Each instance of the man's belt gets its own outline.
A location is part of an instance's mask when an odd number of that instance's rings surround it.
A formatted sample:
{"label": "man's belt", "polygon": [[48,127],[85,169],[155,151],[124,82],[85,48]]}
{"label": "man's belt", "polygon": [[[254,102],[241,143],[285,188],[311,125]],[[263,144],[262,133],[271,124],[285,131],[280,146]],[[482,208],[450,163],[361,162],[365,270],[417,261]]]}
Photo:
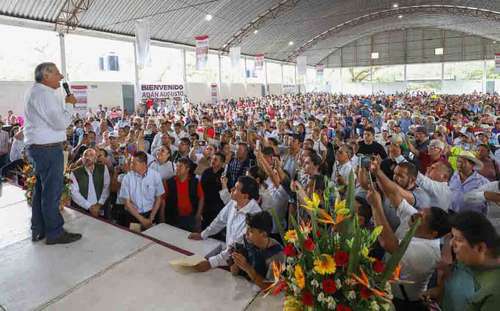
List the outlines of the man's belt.
{"label": "man's belt", "polygon": [[29,148],[39,148],[37,149],[44,148],[61,147],[63,146],[63,142],[56,142],[58,143],[41,144],[33,144],[29,145]]}

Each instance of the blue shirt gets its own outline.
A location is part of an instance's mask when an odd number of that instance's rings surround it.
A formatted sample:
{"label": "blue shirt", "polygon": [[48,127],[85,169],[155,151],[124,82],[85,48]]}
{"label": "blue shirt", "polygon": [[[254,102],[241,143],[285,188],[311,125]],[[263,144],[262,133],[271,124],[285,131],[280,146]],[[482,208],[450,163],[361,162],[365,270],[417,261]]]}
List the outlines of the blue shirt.
{"label": "blue shirt", "polygon": [[475,171],[462,183],[458,172],[457,170],[452,177],[449,183],[449,187],[453,194],[452,197],[452,204],[451,209],[456,212],[461,212],[467,210],[471,210],[485,214],[487,213],[487,208],[485,203],[465,203],[464,198],[464,194],[468,192],[472,191],[489,182],[489,180]]}
{"label": "blue shirt", "polygon": [[140,214],[148,212],[153,209],[154,202],[156,198],[164,193],[164,187],[159,173],[149,168],[144,176],[142,176],[133,171],[126,174],[122,182],[119,197],[124,200],[130,199]]}

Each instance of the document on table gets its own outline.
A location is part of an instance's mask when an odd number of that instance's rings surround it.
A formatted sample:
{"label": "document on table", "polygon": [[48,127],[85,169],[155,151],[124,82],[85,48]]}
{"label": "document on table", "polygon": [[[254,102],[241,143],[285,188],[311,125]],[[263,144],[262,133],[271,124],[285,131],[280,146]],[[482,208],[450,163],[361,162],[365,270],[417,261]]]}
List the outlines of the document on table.
{"label": "document on table", "polygon": [[180,258],[173,260],[169,262],[172,266],[177,267],[193,267],[202,262],[206,260],[204,257],[197,255],[194,255],[190,256],[184,256]]}

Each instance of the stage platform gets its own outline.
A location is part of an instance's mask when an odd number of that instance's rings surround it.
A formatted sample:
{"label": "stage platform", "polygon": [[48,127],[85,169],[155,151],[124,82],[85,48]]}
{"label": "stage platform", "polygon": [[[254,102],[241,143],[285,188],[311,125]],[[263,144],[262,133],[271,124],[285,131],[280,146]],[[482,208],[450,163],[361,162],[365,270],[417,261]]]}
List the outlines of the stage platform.
{"label": "stage platform", "polygon": [[260,310],[273,311],[282,310],[281,298],[270,297],[263,298],[256,287],[243,278],[232,276],[227,270],[217,269],[204,273],[180,271],[170,266],[169,261],[194,253],[203,256],[221,247],[221,243],[214,240],[206,241],[185,241],[187,233],[166,225],[155,226],[142,234],[137,234],[68,208],[62,212],[66,222],[65,227],[70,231],[82,233],[83,237],[80,241],[67,245],[46,246],[43,241],[35,243],[31,241],[30,223],[31,211],[25,200],[23,191],[14,185],[4,185],[0,203],[0,310],[182,310]]}

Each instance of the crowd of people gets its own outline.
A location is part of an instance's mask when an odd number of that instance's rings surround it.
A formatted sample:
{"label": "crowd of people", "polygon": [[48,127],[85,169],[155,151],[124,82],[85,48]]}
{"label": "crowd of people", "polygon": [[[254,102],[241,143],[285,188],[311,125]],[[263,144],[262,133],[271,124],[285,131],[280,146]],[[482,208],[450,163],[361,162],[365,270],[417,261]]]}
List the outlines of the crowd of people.
{"label": "crowd of people", "polygon": [[[361,224],[368,228],[383,227],[375,252],[380,259],[386,257],[396,250],[409,227],[419,217],[422,221],[402,261],[401,279],[408,282],[392,286],[396,310],[427,310],[431,304],[439,304],[442,310],[495,310],[500,300],[500,205],[500,96],[476,94],[458,96],[413,93],[408,94],[361,96],[321,94],[300,94],[224,100],[216,104],[194,104],[184,99],[169,101],[167,105],[150,106],[134,114],[100,107],[83,115],[75,115],[66,132],[64,162],[71,180],[72,207],[134,230],[145,230],[159,223],[167,223],[191,232],[190,239],[218,238],[226,243],[227,249],[196,266],[197,271],[206,271],[214,267],[229,266],[233,274],[243,274],[264,290],[272,280],[271,261],[285,259],[278,226],[288,227],[288,215],[308,218],[300,206],[305,197],[325,190],[325,180],[331,180],[341,189],[345,188],[353,171],[356,185],[356,208]],[[9,114],[6,123],[10,132],[0,131],[0,160],[3,176],[16,176],[25,163],[22,119]]]}

